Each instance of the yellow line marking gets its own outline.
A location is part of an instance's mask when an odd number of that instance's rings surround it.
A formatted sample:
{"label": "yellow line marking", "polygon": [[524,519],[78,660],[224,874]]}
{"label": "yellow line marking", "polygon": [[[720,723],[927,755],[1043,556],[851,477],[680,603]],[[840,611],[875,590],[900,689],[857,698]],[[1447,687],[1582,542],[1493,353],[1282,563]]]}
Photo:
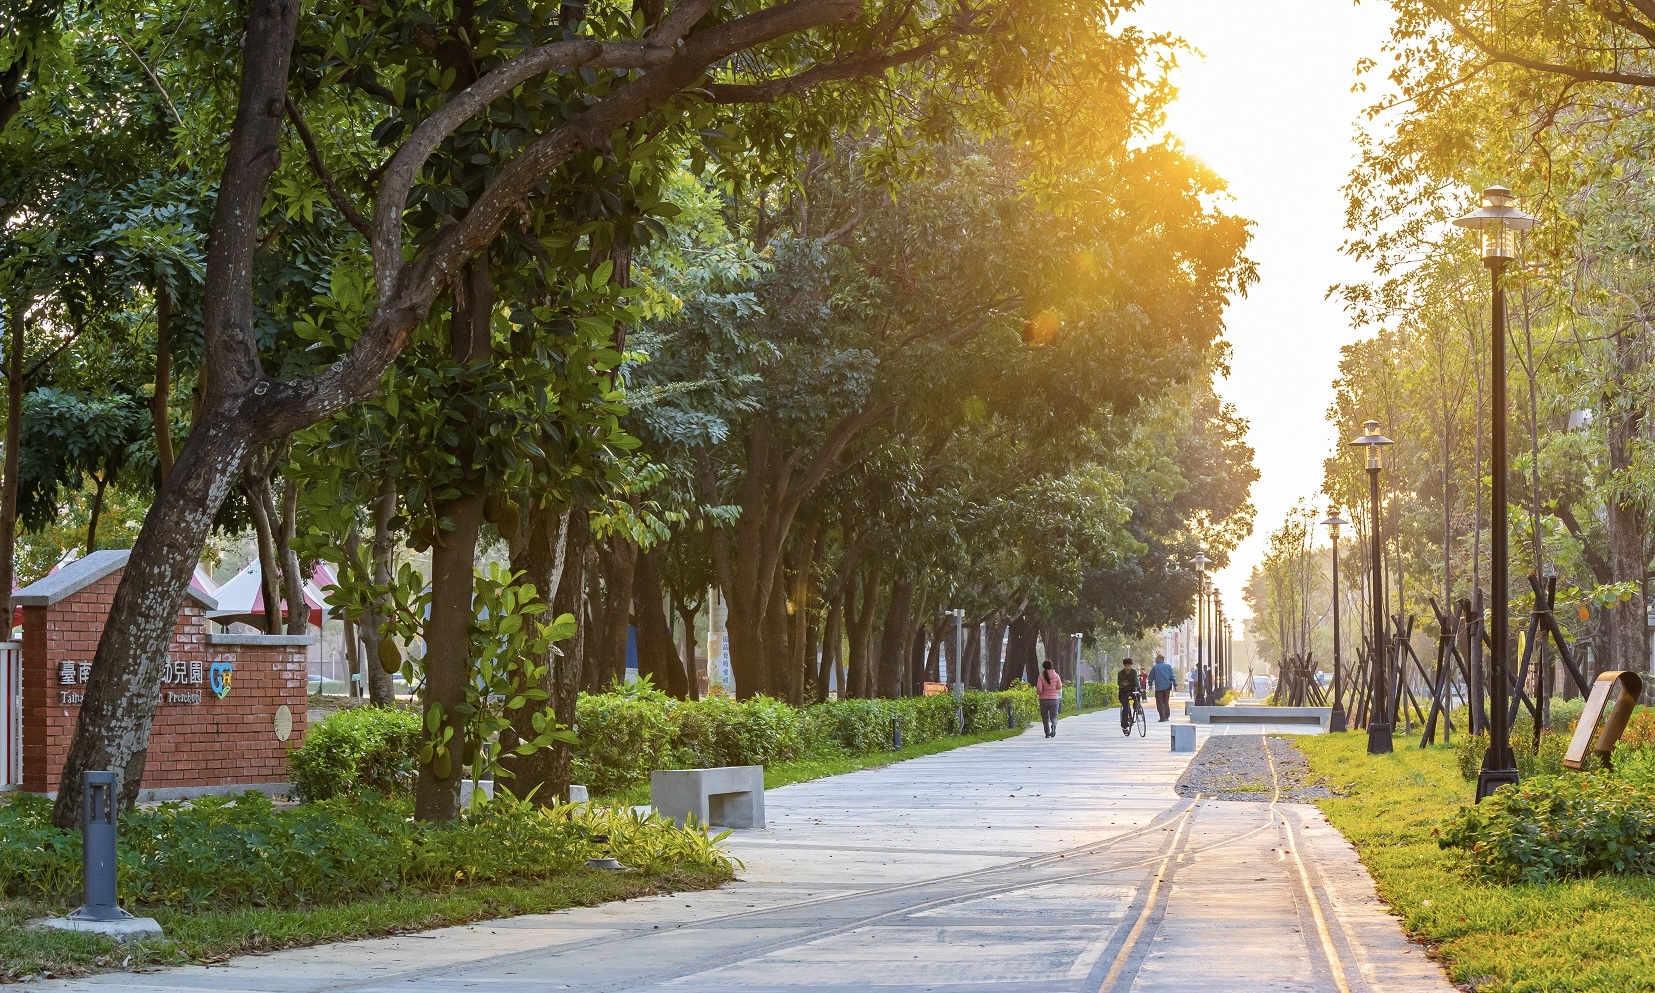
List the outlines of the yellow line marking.
{"label": "yellow line marking", "polygon": [[1173,860],[1180,855],[1181,840],[1191,820],[1195,805],[1201,800],[1201,793],[1196,793],[1190,805],[1180,817],[1180,822],[1167,852],[1161,861],[1139,914],[1100,986],[1100,993],[1107,993],[1119,977],[1134,949],[1154,909],[1157,897],[1165,875]]}
{"label": "yellow line marking", "polygon": [[1273,798],[1270,805],[1272,814],[1281,818],[1285,830],[1287,850],[1294,860],[1301,885],[1310,908],[1317,932],[1339,993],[1350,993],[1344,967],[1331,936],[1318,899],[1312,886],[1306,866],[1295,841],[1292,826],[1285,813],[1275,809],[1280,800],[1280,784],[1276,768],[1266,738],[1264,742],[1265,755],[1270,768],[1273,786]]}

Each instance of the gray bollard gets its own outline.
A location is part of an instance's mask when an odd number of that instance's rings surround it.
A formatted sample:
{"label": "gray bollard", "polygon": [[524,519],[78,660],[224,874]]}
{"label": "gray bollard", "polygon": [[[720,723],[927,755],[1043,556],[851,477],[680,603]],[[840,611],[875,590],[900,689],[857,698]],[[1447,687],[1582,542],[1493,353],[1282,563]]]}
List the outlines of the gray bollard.
{"label": "gray bollard", "polygon": [[89,771],[84,774],[82,822],[83,842],[83,905],[63,918],[48,919],[44,924],[59,929],[101,933],[122,941],[163,935],[155,919],[134,917],[119,906],[117,884],[117,775],[111,771]]}
{"label": "gray bollard", "polygon": [[1006,708],[1007,724],[1007,729],[1016,729],[1015,709],[1013,705],[1008,703]]}
{"label": "gray bollard", "polygon": [[74,913],[87,920],[120,920],[131,917],[118,906],[116,846],[117,836],[115,788],[116,774],[108,771],[90,771],[84,774],[82,823],[83,839],[83,906]]}
{"label": "gray bollard", "polygon": [[893,750],[900,750],[903,746],[902,730],[900,717],[894,717],[892,720],[892,734]]}

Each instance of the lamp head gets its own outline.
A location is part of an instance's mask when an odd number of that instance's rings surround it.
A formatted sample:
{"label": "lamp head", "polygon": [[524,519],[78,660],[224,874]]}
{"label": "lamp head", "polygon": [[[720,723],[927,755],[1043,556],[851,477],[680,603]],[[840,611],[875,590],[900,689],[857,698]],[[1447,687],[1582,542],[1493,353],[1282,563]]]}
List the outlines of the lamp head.
{"label": "lamp head", "polygon": [[1196,569],[1198,573],[1204,574],[1207,568],[1213,561],[1202,553],[1199,553],[1189,561]]}
{"label": "lamp head", "polygon": [[1477,210],[1453,221],[1456,226],[1480,231],[1482,236],[1482,256],[1487,263],[1503,264],[1516,256],[1515,232],[1531,228],[1537,220],[1514,206],[1515,198],[1509,189],[1495,185],[1485,190],[1482,196],[1482,206]]}
{"label": "lamp head", "polygon": [[1366,454],[1366,468],[1370,470],[1384,469],[1384,447],[1395,443],[1379,433],[1379,422],[1371,419],[1365,422],[1363,435],[1349,442],[1353,446],[1362,446]]}
{"label": "lamp head", "polygon": [[1327,519],[1321,522],[1329,528],[1330,535],[1333,539],[1337,539],[1340,535],[1340,531],[1341,527],[1349,522],[1341,518],[1337,511],[1337,507],[1330,505]]}

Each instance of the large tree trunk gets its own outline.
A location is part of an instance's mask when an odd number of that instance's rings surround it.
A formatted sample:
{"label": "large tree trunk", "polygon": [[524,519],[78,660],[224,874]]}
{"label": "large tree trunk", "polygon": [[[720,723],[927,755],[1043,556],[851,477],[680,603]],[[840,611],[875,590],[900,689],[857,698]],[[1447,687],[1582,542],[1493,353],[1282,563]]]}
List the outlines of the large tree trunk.
{"label": "large tree trunk", "polygon": [[8,321],[9,338],[6,357],[7,413],[4,441],[4,467],[0,482],[0,601],[4,607],[4,627],[8,640],[11,632],[13,612],[10,599],[15,579],[15,549],[18,500],[20,481],[22,407],[26,389],[24,360],[25,326],[22,307],[14,301],[9,304]]}
{"label": "large tree trunk", "polygon": [[620,534],[612,534],[607,539],[595,543],[598,569],[588,580],[594,626],[587,639],[587,690],[600,693],[614,683],[624,679],[635,575],[638,557],[637,545]]}
{"label": "large tree trunk", "polygon": [[[139,792],[170,639],[181,603],[202,548],[227,491],[223,481],[238,478],[252,428],[215,409],[204,418],[202,430],[194,431],[147,515],[119,585],[93,664],[75,734],[66,759],[53,816],[56,825],[72,830],[79,822],[83,771],[109,769],[121,774],[121,803],[129,810]],[[123,660],[136,661],[129,670],[120,664]]]}
{"label": "large tree trunk", "polygon": [[[1624,395],[1612,396],[1606,431],[1610,474],[1620,492],[1611,487],[1611,496],[1606,502],[1609,561],[1613,581],[1636,583],[1636,592],[1631,600],[1617,604],[1606,612],[1610,667],[1640,673],[1649,671],[1649,640],[1643,592],[1647,569],[1642,516],[1627,480],[1631,471],[1632,451],[1641,430],[1643,402]],[[1612,336],[1616,365],[1611,389],[1620,394],[1628,377],[1636,372],[1638,350],[1632,334],[1625,329]]]}
{"label": "large tree trunk", "polygon": [[829,697],[830,690],[836,687],[840,698],[847,697],[845,679],[840,663],[844,633],[844,603],[850,594],[851,584],[846,583],[840,596],[834,596],[829,604],[821,635],[821,656],[817,669],[814,698],[816,702],[825,702]]}
{"label": "large tree trunk", "polygon": [[[518,743],[537,737],[532,718],[550,704],[559,723],[572,727],[574,700],[578,696],[581,662],[578,646],[582,639],[578,628],[576,636],[533,660],[544,668],[536,685],[548,694],[546,702],[534,701],[506,714],[512,725],[501,733],[502,765],[510,774],[504,785],[514,796],[532,797],[544,807],[567,798],[569,763],[566,745],[558,745],[526,755],[512,754]],[[510,568],[521,574],[551,608],[539,621],[547,624],[566,612],[579,617],[579,600],[583,594],[579,565],[583,557],[586,522],[576,509],[558,511],[551,507],[533,506],[518,530],[525,538],[513,548]],[[580,542],[571,556],[572,537]]]}
{"label": "large tree trunk", "polygon": [[[553,617],[570,614],[579,620],[583,615],[585,553],[591,542],[590,526],[584,509],[577,505],[573,510],[566,536],[563,572],[553,604]],[[581,678],[583,671],[587,629],[578,623],[574,636],[560,646],[563,654],[555,660],[552,670],[555,678],[551,701],[558,724],[571,728],[575,726]],[[567,801],[571,776],[573,745],[560,742],[540,753],[548,755],[543,792]]]}
{"label": "large tree trunk", "polygon": [[[456,496],[434,503],[433,522],[451,521],[451,531],[434,526],[431,560],[431,599],[425,634],[423,713],[440,709],[441,719],[434,732],[427,731],[428,740],[441,746],[443,736],[451,729],[446,757],[434,750],[429,761],[420,764],[415,797],[415,816],[422,820],[449,820],[457,816],[467,743],[464,716],[459,712],[472,674],[470,628],[473,613],[476,551],[487,499],[486,480],[468,444],[452,453],[464,475]],[[486,360],[492,352],[491,331],[493,296],[487,254],[473,260],[455,281],[450,336],[450,356],[463,366]]]}
{"label": "large tree trunk", "polygon": [[636,620],[640,676],[649,675],[656,686],[676,698],[687,699],[690,693],[685,667],[678,653],[665,609],[665,595],[660,576],[659,563],[663,553],[656,549],[639,553],[635,581],[633,612]]}
{"label": "large tree trunk", "polygon": [[1008,689],[1019,679],[1033,685],[1038,674],[1038,660],[1036,650],[1038,626],[1025,612],[1012,619],[1010,626],[1010,636],[1002,669],[1001,690]]}
{"label": "large tree trunk", "polygon": [[786,657],[786,698],[792,706],[803,705],[807,668],[814,668],[812,623],[815,594],[813,578],[819,531],[819,517],[812,515],[795,548],[795,556],[787,598],[791,605],[791,611],[788,615],[788,653]]}
{"label": "large tree trunk", "polygon": [[980,624],[970,624],[967,630],[962,664],[964,668],[963,682],[968,689],[979,690],[984,687],[981,629]]}
{"label": "large tree trunk", "polygon": [[[374,532],[371,547],[373,583],[377,586],[389,586],[394,574],[395,535],[390,525],[396,514],[397,496],[394,479],[387,475],[382,479],[373,506]],[[393,675],[384,671],[379,659],[379,645],[384,635],[384,626],[389,607],[382,596],[371,613],[365,616],[361,631],[366,652],[367,692],[370,702],[376,706],[388,706],[395,702]]]}
{"label": "large tree trunk", "polygon": [[907,679],[909,639],[912,631],[909,622],[914,594],[913,584],[906,579],[898,579],[892,583],[890,602],[885,617],[878,649],[876,695],[882,698],[896,698],[905,695]]}
{"label": "large tree trunk", "polygon": [[868,570],[862,577],[860,599],[855,581],[848,583],[845,588],[849,659],[847,668],[848,696],[856,698],[868,698],[873,696],[877,683],[873,636],[883,572],[875,567]]}
{"label": "large tree trunk", "polygon": [[263,459],[251,459],[241,489],[254,525],[260,571],[265,630],[269,634],[280,634],[282,630],[281,605],[281,567],[275,538],[274,507],[270,483],[267,473],[268,465]]}
{"label": "large tree trunk", "polygon": [[769,664],[767,674],[767,692],[776,698],[786,700],[790,681],[789,665],[792,655],[790,636],[791,630],[785,579],[782,570],[778,569],[774,575],[772,595],[767,600],[767,616],[763,633],[765,657]]}
{"label": "large tree trunk", "polygon": [[[714,565],[727,602],[731,660],[739,697],[762,692],[782,692],[771,684],[773,660],[767,658],[764,631],[789,535],[801,503],[833,470],[846,447],[866,428],[883,418],[892,408],[882,406],[844,416],[827,434],[813,454],[800,449],[774,451],[767,414],[759,414],[748,434],[739,503],[743,511],[734,528],[715,527],[710,532]],[[719,503],[717,474],[708,453],[702,453],[697,474],[701,499],[710,504]]]}
{"label": "large tree trunk", "polygon": [[699,611],[697,602],[677,596],[675,592],[673,599],[674,608],[684,629],[683,642],[683,659],[688,681],[687,698],[693,700],[700,700],[700,669],[696,661],[696,621]]}
{"label": "large tree trunk", "polygon": [[1006,623],[1002,614],[996,611],[990,617],[986,625],[984,637],[985,667],[985,687],[992,690],[1003,689],[1002,672]]}
{"label": "large tree trunk", "polygon": [[156,311],[157,335],[154,392],[150,402],[151,417],[155,440],[160,478],[164,481],[176,460],[170,425],[171,370],[170,334],[172,311],[172,300],[170,290],[164,281],[158,281],[154,294]]}
{"label": "large tree trunk", "polygon": [[97,550],[97,532],[101,521],[103,505],[110,474],[108,471],[95,477],[95,490],[90,510],[85,549],[86,554],[90,555]]}
{"label": "large tree trunk", "polygon": [[305,635],[309,627],[309,610],[304,591],[304,576],[294,545],[297,528],[297,488],[293,479],[285,479],[283,486],[281,526],[275,543],[281,560],[287,612],[286,630],[289,635]]}

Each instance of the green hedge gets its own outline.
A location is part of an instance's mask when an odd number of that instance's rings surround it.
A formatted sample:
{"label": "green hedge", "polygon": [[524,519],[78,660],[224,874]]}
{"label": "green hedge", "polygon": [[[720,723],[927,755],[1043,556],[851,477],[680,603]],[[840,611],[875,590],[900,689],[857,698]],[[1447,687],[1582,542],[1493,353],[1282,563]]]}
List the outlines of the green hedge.
{"label": "green hedge", "polygon": [[[1038,704],[1033,690],[1022,683],[1005,692],[968,691],[962,702],[947,694],[913,698],[835,701],[798,709],[764,696],[742,701],[722,697],[693,702],[674,700],[645,684],[633,684],[609,693],[580,695],[574,729],[579,737],[572,763],[572,778],[599,795],[611,794],[644,781],[654,769],[773,764],[805,758],[829,758],[893,750],[892,724],[900,722],[904,745],[921,744],[959,733],[959,714],[963,711],[965,733],[976,734],[1007,728],[1008,718],[1021,728],[1038,720]],[[416,714],[407,711],[360,708],[338,713],[313,726],[304,745],[293,755],[293,772],[300,798],[309,801],[371,793],[405,792],[411,780],[421,727]],[[1089,682],[1084,687],[1086,708],[1110,707],[1118,703],[1113,683]],[[1064,713],[1074,712],[1074,689],[1065,689]]]}
{"label": "green hedge", "polygon": [[307,729],[304,745],[292,754],[290,768],[299,800],[314,801],[367,792],[390,794],[405,791],[412,786],[423,727],[417,712],[394,708],[358,707],[337,712]]}
{"label": "green hedge", "polygon": [[[629,866],[654,871],[701,869],[727,872],[732,865],[702,829],[680,830],[669,819],[583,804],[542,808],[531,803],[500,800],[466,812],[449,825],[414,821],[409,800],[367,796],[331,799],[281,809],[260,793],[252,792],[233,797],[208,797],[133,811],[122,815],[118,851],[120,894],[128,903],[190,908],[291,907],[335,903],[405,888],[434,892],[477,883],[501,883],[545,879],[583,865],[587,858],[611,854]],[[51,802],[42,797],[21,794],[0,809],[0,895],[72,904],[82,886],[80,833],[51,826]]]}

